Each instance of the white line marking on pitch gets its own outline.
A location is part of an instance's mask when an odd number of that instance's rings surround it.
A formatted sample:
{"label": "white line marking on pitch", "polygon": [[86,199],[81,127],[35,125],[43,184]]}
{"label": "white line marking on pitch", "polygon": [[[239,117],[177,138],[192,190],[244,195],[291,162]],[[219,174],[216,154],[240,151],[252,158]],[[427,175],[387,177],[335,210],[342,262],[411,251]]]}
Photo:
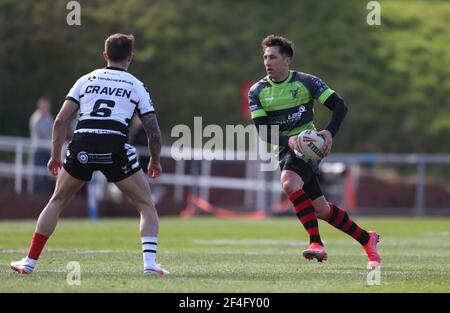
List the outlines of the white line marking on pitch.
{"label": "white line marking on pitch", "polygon": [[[120,253],[129,253],[134,251],[124,250],[82,250],[60,249],[55,249],[51,248],[49,249],[44,249],[44,253],[47,252],[52,253],[56,253],[77,254],[101,254]],[[24,253],[28,253],[28,249],[2,249],[1,248],[0,253],[9,254]]]}
{"label": "white line marking on pitch", "polygon": [[235,240],[219,239],[217,240],[193,240],[190,242],[197,244],[202,244],[225,245],[279,245],[298,246],[302,246],[310,244],[306,241],[299,241],[277,240]]}

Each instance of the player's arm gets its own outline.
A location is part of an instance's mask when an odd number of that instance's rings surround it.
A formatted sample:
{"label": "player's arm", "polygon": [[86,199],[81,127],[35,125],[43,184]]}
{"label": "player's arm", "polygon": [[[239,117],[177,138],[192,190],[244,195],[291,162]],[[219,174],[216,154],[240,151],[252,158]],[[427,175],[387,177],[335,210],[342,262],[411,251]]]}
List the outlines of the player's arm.
{"label": "player's arm", "polygon": [[161,142],[161,132],[158,123],[152,100],[150,96],[150,92],[148,88],[143,84],[139,84],[137,91],[139,97],[138,104],[137,108],[138,114],[141,120],[148,139],[148,146],[150,153],[151,157],[148,166],[148,177],[155,178],[159,176],[162,170],[160,162]]}
{"label": "player's arm", "polygon": [[71,100],[65,100],[63,105],[54,122],[52,132],[52,144],[51,157],[48,163],[48,168],[51,174],[55,176],[57,175],[59,170],[62,166],[61,154],[61,150],[63,145],[64,144],[68,126],[78,110],[79,106],[75,101]]}
{"label": "player's arm", "polygon": [[151,158],[148,167],[148,175],[153,178],[155,178],[159,176],[162,170],[160,163],[161,144],[162,138],[156,115],[154,112],[150,112],[141,116],[140,117],[148,139],[148,146],[150,153]]}
{"label": "player's arm", "polygon": [[333,112],[330,122],[326,128],[318,133],[325,138],[325,143],[322,148],[322,151],[325,157],[330,153],[333,141],[333,138],[336,134],[345,116],[347,109],[342,99],[337,95],[335,91],[330,88],[319,78],[313,75],[307,74],[302,77],[304,83],[310,91],[313,98],[323,104]]}
{"label": "player's arm", "polygon": [[332,114],[331,119],[327,127],[323,131],[317,132],[325,137],[325,142],[324,146],[322,150],[325,156],[329,154],[331,150],[332,144],[333,139],[337,133],[341,124],[344,119],[348,109],[343,100],[340,96],[333,92],[327,99],[324,103],[325,106],[331,110],[332,110]]}
{"label": "player's arm", "polygon": [[332,111],[331,120],[326,128],[331,134],[334,138],[339,129],[341,124],[345,117],[347,113],[348,109],[342,98],[336,93],[334,93],[325,101],[324,105]]}

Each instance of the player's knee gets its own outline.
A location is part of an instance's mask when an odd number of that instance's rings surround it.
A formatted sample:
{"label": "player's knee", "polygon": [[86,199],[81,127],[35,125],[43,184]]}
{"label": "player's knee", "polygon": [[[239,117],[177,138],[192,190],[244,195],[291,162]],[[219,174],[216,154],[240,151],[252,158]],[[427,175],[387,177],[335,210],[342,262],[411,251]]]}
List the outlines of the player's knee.
{"label": "player's knee", "polygon": [[55,193],[50,200],[50,203],[58,208],[62,209],[66,206],[67,206],[69,199],[69,197],[68,197],[63,194],[59,193]]}
{"label": "player's knee", "polygon": [[290,180],[286,180],[282,182],[282,188],[285,193],[289,196],[294,193],[299,189],[299,186],[297,186]]}
{"label": "player's knee", "polygon": [[144,211],[146,211],[151,210],[149,211],[155,210],[155,208],[152,201],[150,197],[140,197],[133,199],[134,204],[141,210]]}

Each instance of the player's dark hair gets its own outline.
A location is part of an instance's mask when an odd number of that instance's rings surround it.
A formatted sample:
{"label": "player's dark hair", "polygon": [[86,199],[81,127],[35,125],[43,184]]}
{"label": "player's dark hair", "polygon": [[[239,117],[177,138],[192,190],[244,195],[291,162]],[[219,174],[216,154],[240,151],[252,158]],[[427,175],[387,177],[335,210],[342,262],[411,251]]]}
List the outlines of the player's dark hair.
{"label": "player's dark hair", "polygon": [[114,62],[120,62],[125,60],[129,57],[132,52],[135,39],[133,35],[129,35],[118,33],[109,36],[105,41],[105,51],[107,54],[109,59]]}
{"label": "player's dark hair", "polygon": [[289,40],[281,36],[279,36],[271,34],[272,35],[270,35],[263,39],[262,44],[263,52],[267,47],[271,47],[276,46],[279,48],[279,53],[289,57],[292,58],[294,54],[294,43]]}

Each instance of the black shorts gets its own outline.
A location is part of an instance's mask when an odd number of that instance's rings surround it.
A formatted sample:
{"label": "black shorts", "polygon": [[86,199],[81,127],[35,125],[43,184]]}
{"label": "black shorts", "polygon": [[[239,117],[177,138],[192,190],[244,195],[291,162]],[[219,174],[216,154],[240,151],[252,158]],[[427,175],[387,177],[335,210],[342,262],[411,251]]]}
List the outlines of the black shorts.
{"label": "black shorts", "polygon": [[138,162],[135,148],[127,143],[123,142],[118,142],[98,143],[75,140],[69,144],[66,157],[63,166],[66,171],[73,177],[83,181],[89,181],[92,177],[92,173],[97,170],[102,172],[105,176],[108,182],[116,182],[124,179],[139,171],[141,168]]}
{"label": "black shorts", "polygon": [[323,195],[322,191],[317,178],[320,174],[317,161],[310,160],[306,162],[295,154],[291,149],[286,148],[280,153],[279,158],[280,162],[279,163],[281,171],[286,170],[290,170],[298,174],[302,179],[304,183],[303,189],[310,199],[314,200]]}

